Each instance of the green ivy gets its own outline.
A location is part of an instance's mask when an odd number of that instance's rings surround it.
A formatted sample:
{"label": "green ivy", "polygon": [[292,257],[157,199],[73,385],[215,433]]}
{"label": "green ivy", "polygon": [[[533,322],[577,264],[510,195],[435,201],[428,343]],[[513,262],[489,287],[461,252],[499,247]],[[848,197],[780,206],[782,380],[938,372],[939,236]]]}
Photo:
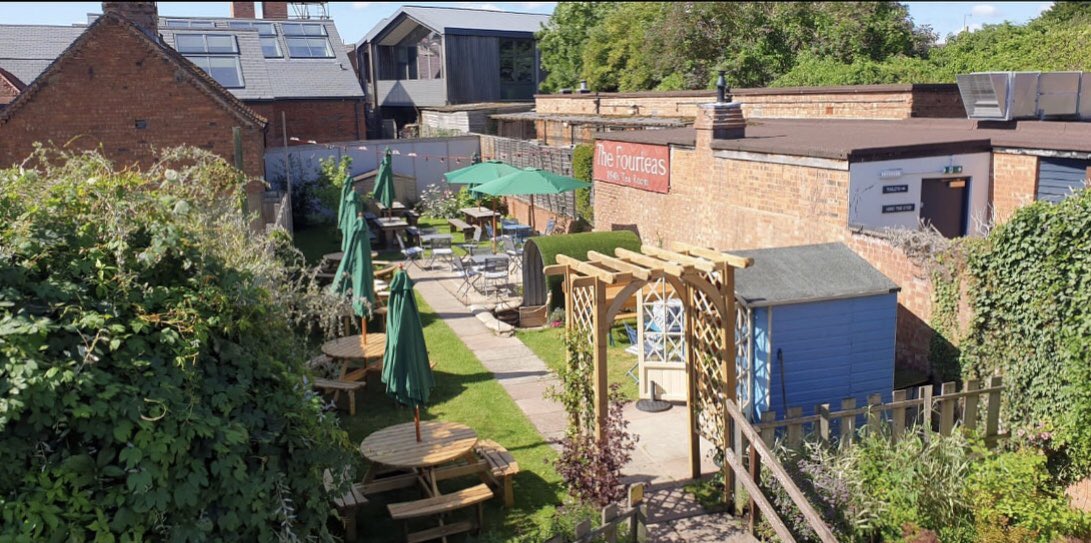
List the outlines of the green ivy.
{"label": "green ivy", "polygon": [[306,315],[306,299],[321,307],[323,295],[275,255],[286,255],[285,236],[255,236],[238,205],[244,194],[236,171],[216,156],[195,150],[169,150],[150,172],[116,171],[101,156],[39,152],[29,168],[0,171],[0,516],[0,541],[52,541],[329,540],[330,494],[322,483],[323,469],[351,466],[354,456],[345,434],[305,383],[304,353],[294,325]]}
{"label": "green ivy", "polygon": [[[594,146],[587,144],[581,144],[574,147],[572,156],[574,177],[583,181],[592,182],[593,172]],[[594,209],[591,200],[591,188],[576,190],[576,204],[578,216],[593,225]]]}

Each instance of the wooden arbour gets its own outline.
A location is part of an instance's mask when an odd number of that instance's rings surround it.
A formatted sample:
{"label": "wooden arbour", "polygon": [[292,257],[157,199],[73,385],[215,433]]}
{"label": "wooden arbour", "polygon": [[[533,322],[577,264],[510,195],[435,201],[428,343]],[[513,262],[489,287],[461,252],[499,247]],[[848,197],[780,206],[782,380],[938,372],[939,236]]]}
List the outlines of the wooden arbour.
{"label": "wooden arbour", "polygon": [[[614,320],[628,300],[648,284],[663,278],[682,299],[684,313],[689,453],[692,477],[700,477],[700,438],[704,437],[725,456],[730,455],[731,445],[740,441],[733,436],[739,431],[729,415],[727,403],[736,401],[735,270],[753,265],[751,259],[677,242],[666,249],[644,245],[638,252],[617,248],[612,256],[589,250],[586,261],[559,254],[556,264],[545,267],[545,275],[563,275],[567,333],[585,335],[593,350],[596,427],[601,438],[608,407],[607,357],[608,335]],[[734,486],[734,475],[728,462],[724,461],[725,498],[729,498]],[[608,287],[613,287],[614,295],[607,296]]]}

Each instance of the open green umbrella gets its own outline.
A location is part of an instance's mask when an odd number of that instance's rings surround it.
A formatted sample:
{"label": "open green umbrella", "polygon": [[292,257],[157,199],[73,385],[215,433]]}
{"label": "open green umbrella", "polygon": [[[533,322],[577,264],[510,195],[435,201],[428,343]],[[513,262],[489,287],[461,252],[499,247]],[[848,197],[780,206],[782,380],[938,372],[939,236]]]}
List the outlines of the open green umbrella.
{"label": "open green umbrella", "polygon": [[536,168],[526,168],[514,173],[489,182],[471,187],[470,191],[497,196],[524,195],[531,196],[529,216],[533,222],[534,195],[547,194],[557,194],[591,186],[589,183]]}
{"label": "open green umbrella", "polygon": [[378,169],[373,197],[387,209],[388,217],[391,212],[395,199],[395,193],[392,166],[392,155],[390,149],[387,149]]}
{"label": "open green umbrella", "polygon": [[521,171],[517,168],[509,165],[501,161],[487,161],[474,164],[460,169],[445,173],[444,177],[448,184],[465,185],[475,185],[488,182]]}
{"label": "open green umbrella", "polygon": [[413,289],[413,283],[404,270],[399,270],[392,279],[388,307],[385,353],[383,358],[382,381],[386,386],[387,395],[404,405],[414,406],[414,420],[416,424],[417,442],[421,441],[419,408],[428,402],[431,390],[435,385]]}
{"label": "open green umbrella", "polygon": [[344,222],[356,215],[346,215],[346,208],[354,190],[354,185],[351,177],[347,177],[344,182],[340,197],[338,211],[338,220],[337,224],[338,228],[343,228]]}
{"label": "open green umbrella", "polygon": [[354,222],[343,257],[339,265],[332,284],[331,289],[340,294],[351,292],[354,312],[358,316],[363,317],[369,313],[369,308],[375,301],[373,264],[371,258],[370,234],[366,222],[363,218],[357,218]]}

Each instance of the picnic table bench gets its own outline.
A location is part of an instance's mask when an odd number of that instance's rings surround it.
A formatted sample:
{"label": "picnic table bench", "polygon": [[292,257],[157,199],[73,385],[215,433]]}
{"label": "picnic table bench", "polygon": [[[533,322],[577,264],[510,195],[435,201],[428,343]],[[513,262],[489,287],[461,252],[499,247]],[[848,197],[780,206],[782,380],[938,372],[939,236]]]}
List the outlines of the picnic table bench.
{"label": "picnic table bench", "polygon": [[[356,530],[356,509],[366,504],[368,500],[366,498],[363,491],[363,485],[359,484],[354,484],[343,496],[334,498],[334,504],[342,521],[345,531],[345,541],[356,541],[357,537]],[[332,490],[333,483],[331,473],[326,469],[323,474],[324,484],[327,490]]]}
{"label": "picnic table bench", "polygon": [[406,536],[408,543],[416,543],[474,530],[483,524],[483,503],[494,496],[493,491],[484,483],[451,493],[414,501],[389,504],[388,509],[393,520],[403,520],[441,515],[476,505],[478,522],[464,521],[439,526],[420,531],[409,533],[406,526]]}
{"label": "picnic table bench", "polygon": [[490,440],[480,440],[474,451],[488,463],[489,470],[484,473],[482,478],[490,483],[502,496],[505,507],[512,507],[514,503],[514,497],[512,480],[513,476],[519,472],[519,465],[512,455],[503,447],[494,441]]}
{"label": "picnic table bench", "polygon": [[321,389],[322,391],[327,393],[331,392],[335,393],[346,392],[349,400],[349,411],[350,415],[355,415],[355,404],[356,396],[355,392],[366,385],[366,381],[356,381],[336,380],[321,378],[315,378],[313,383],[315,388]]}
{"label": "picnic table bench", "polygon": [[473,236],[474,227],[461,219],[457,218],[449,218],[447,221],[452,233],[458,231],[462,232],[464,236],[468,237]]}

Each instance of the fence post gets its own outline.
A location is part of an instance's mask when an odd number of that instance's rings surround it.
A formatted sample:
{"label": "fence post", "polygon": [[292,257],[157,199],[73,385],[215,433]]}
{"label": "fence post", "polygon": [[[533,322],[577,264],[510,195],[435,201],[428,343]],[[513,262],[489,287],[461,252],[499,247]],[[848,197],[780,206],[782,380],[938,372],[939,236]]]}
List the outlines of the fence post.
{"label": "fence post", "polygon": [[591,529],[591,520],[584,520],[578,524],[575,529],[575,535],[574,540],[579,541],[590,533]]}
{"label": "fence post", "polygon": [[[789,447],[794,448],[802,444],[803,426],[800,422],[793,422],[788,425],[787,436]],[[793,407],[788,408],[786,417],[788,420],[799,419],[802,415],[802,407]]]}
{"label": "fence post", "polygon": [[940,400],[940,434],[945,437],[950,435],[953,428],[954,422],[955,409],[958,399],[948,397],[956,392],[955,382],[946,382],[942,384]]}
{"label": "fence post", "polygon": [[[761,460],[756,447],[751,444],[749,451],[749,461],[750,479],[759,485],[761,482]],[[748,525],[749,533],[753,535],[760,520],[760,512],[755,498],[752,494],[748,493],[749,499],[749,506]]]}
{"label": "fence post", "polygon": [[1002,382],[1000,376],[992,376],[989,380],[989,388],[994,389],[989,392],[988,401],[985,438],[988,445],[991,446],[995,444],[995,439],[999,432],[999,420],[1000,402],[1001,396],[999,388]]}
{"label": "fence post", "polygon": [[830,405],[826,403],[816,406],[816,412],[819,417],[818,424],[818,435],[820,440],[824,443],[828,443],[830,436]]}
{"label": "fence post", "polygon": [[648,541],[647,526],[647,507],[643,502],[645,485],[641,483],[629,487],[628,504],[631,509],[635,509],[634,513],[630,518],[630,539],[631,543],[645,543]]}
{"label": "fence post", "polygon": [[771,425],[771,423],[775,422],[776,416],[775,412],[770,411],[762,412],[761,419],[762,424],[770,424],[769,426],[763,426],[760,431],[763,441],[767,447],[773,447],[775,440],[775,433],[776,429]]}
{"label": "fence post", "polygon": [[[840,416],[840,437],[843,443],[846,438],[850,442],[854,439],[856,415]],[[842,400],[841,407],[843,411],[850,411],[856,409],[856,402],[855,398],[847,398]]]}
{"label": "fence post", "polygon": [[[961,424],[964,429],[971,431],[975,430],[977,425],[979,398],[980,394],[968,394],[965,398]],[[971,393],[980,390],[980,381],[975,379],[966,381],[965,391]]]}
{"label": "fence post", "polygon": [[616,504],[610,504],[602,510],[602,515],[603,537],[607,543],[617,543],[617,526],[613,521],[618,517],[618,508]]}
{"label": "fence post", "polygon": [[[904,406],[895,406],[892,411],[892,439],[894,443],[901,439],[905,429],[906,409]],[[907,392],[904,390],[894,390],[892,399],[895,403],[907,401]]]}
{"label": "fence post", "polygon": [[926,443],[930,442],[932,429],[932,385],[926,385],[919,388],[919,397],[921,400],[921,415],[922,419],[921,424],[924,430],[923,441]]}
{"label": "fence post", "polygon": [[877,435],[881,433],[882,410],[882,398],[880,394],[876,393],[868,396],[868,405],[867,426],[869,435]]}

